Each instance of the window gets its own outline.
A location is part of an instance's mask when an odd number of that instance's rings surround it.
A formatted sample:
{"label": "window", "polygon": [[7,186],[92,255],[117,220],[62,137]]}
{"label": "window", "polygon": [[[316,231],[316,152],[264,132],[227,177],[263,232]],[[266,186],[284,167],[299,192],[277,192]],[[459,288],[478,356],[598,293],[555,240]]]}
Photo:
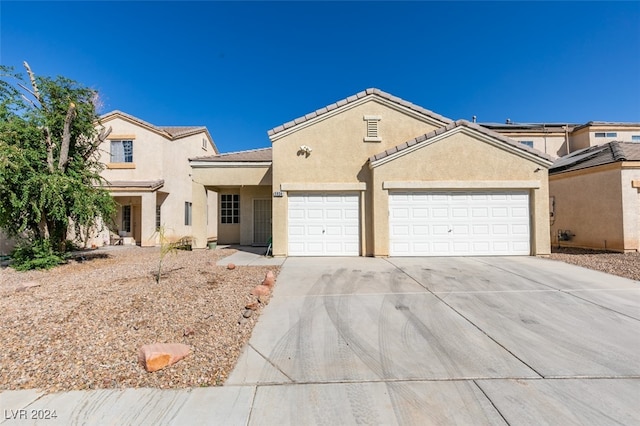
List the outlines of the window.
{"label": "window", "polygon": [[631,138],[632,142],[640,142],[640,135],[632,135]]}
{"label": "window", "polygon": [[615,132],[606,132],[608,133],[602,132],[596,132],[595,135],[596,138],[613,138],[617,137],[617,133]]}
{"label": "window", "polygon": [[162,206],[158,205],[156,207],[156,215],[155,219],[156,225],[156,230],[159,230],[161,226],[161,207]]}
{"label": "window", "polygon": [[110,163],[133,163],[133,141],[129,140],[111,140],[110,155]]}
{"label": "window", "polygon": [[527,146],[531,148],[533,148],[533,141],[525,140],[521,141],[518,142],[520,143]]}
{"label": "window", "polygon": [[206,151],[207,149],[207,140],[208,139],[204,138],[202,140],[202,149]]}
{"label": "window", "polygon": [[192,203],[190,202],[185,202],[185,225],[187,226],[191,226],[192,224]]}
{"label": "window", "polygon": [[123,206],[122,209],[122,226],[121,231],[128,233],[132,232],[131,231],[131,206]]}
{"label": "window", "polygon": [[378,132],[379,128],[379,122],[382,118],[380,116],[366,115],[363,118],[366,123],[366,135],[364,139],[365,142],[380,142],[381,140]]}
{"label": "window", "polygon": [[220,206],[221,210],[220,216],[222,224],[235,224],[239,223],[239,194],[222,194]]}

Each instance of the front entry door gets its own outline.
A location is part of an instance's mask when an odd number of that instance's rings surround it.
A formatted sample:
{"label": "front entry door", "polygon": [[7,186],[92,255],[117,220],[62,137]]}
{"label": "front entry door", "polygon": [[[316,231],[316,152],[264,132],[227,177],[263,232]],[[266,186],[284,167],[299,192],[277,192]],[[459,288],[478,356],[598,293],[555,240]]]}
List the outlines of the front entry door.
{"label": "front entry door", "polygon": [[271,228],[272,216],[272,199],[253,199],[253,244],[258,246],[263,245],[267,245],[272,232]]}

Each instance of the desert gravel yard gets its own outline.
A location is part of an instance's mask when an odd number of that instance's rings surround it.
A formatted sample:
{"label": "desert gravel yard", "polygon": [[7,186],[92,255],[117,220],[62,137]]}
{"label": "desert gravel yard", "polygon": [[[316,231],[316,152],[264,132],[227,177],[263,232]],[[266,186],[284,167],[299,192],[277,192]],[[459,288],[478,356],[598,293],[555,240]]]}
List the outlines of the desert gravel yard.
{"label": "desert gravel yard", "polygon": [[[278,268],[273,266],[237,266],[233,271],[215,264],[218,260],[233,253],[233,249],[170,252],[164,259],[162,277],[158,285],[152,275],[157,268],[160,248],[125,247],[89,252],[81,262],[75,260],[49,271],[18,272],[5,266],[0,271],[0,389],[24,389],[37,388],[50,392],[82,389],[151,387],[156,388],[178,388],[221,385],[233,368],[241,350],[249,338],[263,304],[246,320],[240,321],[246,305],[257,300],[250,294],[251,289],[262,282],[268,269],[278,274]],[[174,365],[154,373],[148,373],[138,363],[138,350],[141,345],[152,343],[182,343],[191,346],[192,355]]]}
{"label": "desert gravel yard", "polygon": [[554,248],[550,258],[583,267],[631,279],[640,281],[640,253],[620,253],[597,251],[572,248]]}

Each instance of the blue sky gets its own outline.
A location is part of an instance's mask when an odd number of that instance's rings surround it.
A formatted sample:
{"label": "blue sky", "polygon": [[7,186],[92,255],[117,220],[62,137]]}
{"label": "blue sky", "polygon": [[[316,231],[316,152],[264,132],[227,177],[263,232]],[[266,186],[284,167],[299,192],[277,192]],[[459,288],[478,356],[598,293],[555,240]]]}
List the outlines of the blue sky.
{"label": "blue sky", "polygon": [[375,87],[453,119],[477,117],[480,122],[571,122],[582,123],[590,120],[640,122],[640,2],[404,2],[81,2],[0,2],[0,63],[20,68],[26,59],[37,74],[67,76],[101,92],[105,112],[118,109],[157,125],[206,125],[221,152],[270,146],[267,130],[369,87]]}

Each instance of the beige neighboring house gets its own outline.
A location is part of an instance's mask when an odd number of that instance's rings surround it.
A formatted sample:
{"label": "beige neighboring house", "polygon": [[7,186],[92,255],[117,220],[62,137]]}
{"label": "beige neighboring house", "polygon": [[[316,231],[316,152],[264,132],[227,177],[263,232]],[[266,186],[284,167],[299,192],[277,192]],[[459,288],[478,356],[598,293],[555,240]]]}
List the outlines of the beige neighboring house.
{"label": "beige neighboring house", "polygon": [[508,120],[505,124],[495,123],[482,123],[481,125],[528,146],[548,154],[554,158],[558,158],[569,154],[575,151],[613,141],[630,142],[640,142],[640,123],[607,122],[597,121],[591,121],[583,125],[568,123],[515,123]]}
{"label": "beige neighboring house", "polygon": [[[218,151],[207,129],[201,126],[156,126],[120,111],[114,111],[101,116],[100,123],[104,128],[111,127],[111,132],[101,147],[101,160],[106,166],[101,174],[107,181],[106,188],[118,204],[115,228],[111,232],[104,230],[92,236],[92,244],[98,245],[118,243],[153,246],[159,243],[157,228],[163,226],[168,237],[174,239],[191,236],[193,214],[191,170],[188,158],[204,154],[215,155]],[[212,239],[216,234],[215,214],[217,207],[215,194],[205,194],[201,215],[204,221],[203,236]]]}
{"label": "beige neighboring house", "polygon": [[377,89],[368,89],[270,130],[272,148],[219,155],[206,155],[191,159],[193,182],[193,232],[196,247],[205,247],[207,240],[205,206],[208,192],[216,191],[219,203],[218,237],[220,243],[265,244],[272,237],[274,256],[458,256],[481,255],[548,255],[550,251],[548,169],[552,164],[552,157],[477,124],[462,120],[454,121]]}
{"label": "beige neighboring house", "polygon": [[640,143],[612,141],[601,145],[589,147],[575,152],[558,160],[550,170],[549,183],[550,200],[552,216],[551,221],[552,242],[554,245],[631,252],[640,250]]}

